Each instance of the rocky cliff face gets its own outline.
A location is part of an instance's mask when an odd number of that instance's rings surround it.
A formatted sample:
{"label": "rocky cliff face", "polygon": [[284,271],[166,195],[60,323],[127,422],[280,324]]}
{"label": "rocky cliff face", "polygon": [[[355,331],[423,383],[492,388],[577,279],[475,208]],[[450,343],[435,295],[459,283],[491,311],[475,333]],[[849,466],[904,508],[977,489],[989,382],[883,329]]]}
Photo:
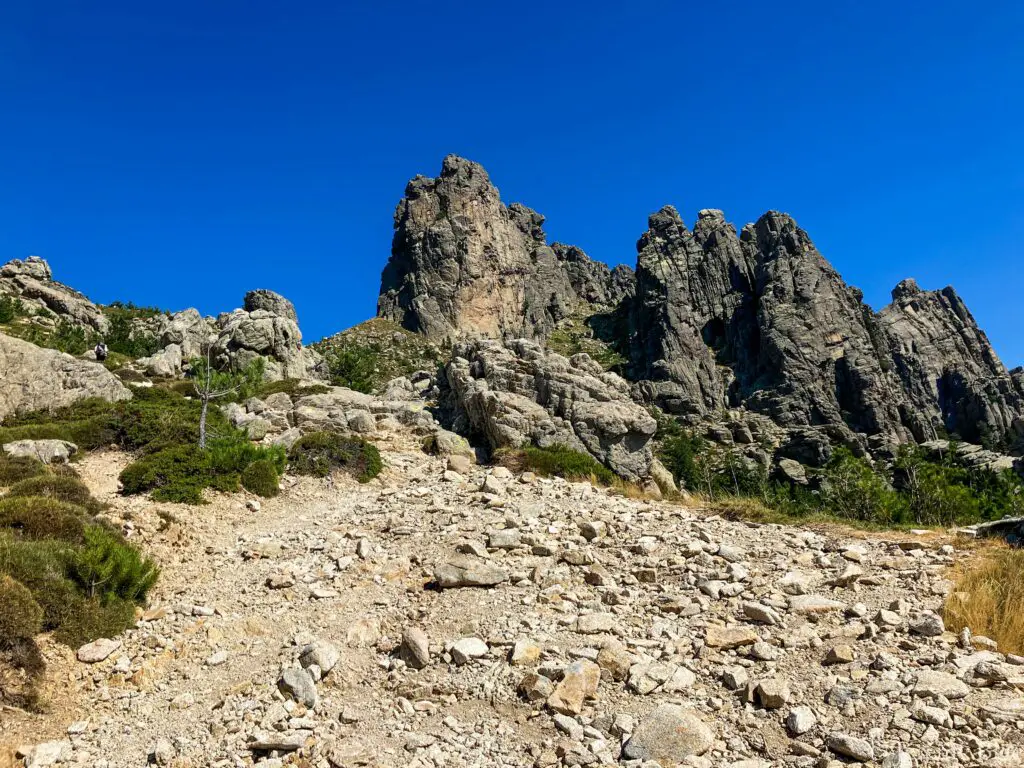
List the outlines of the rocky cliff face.
{"label": "rocky cliff face", "polygon": [[1019,378],[1012,377],[1000,360],[964,303],[951,286],[938,291],[922,291],[913,279],[900,283],[892,292],[893,302],[879,313],[879,320],[890,339],[894,366],[908,400],[913,418],[910,424],[918,440],[935,439],[928,427],[937,423],[969,442],[986,442],[1024,433],[1024,399]]}
{"label": "rocky cliff face", "polygon": [[543,228],[544,216],[515,202],[506,207],[484,169],[479,164],[451,155],[446,157],[438,178],[417,177],[410,181],[395,214],[395,230],[391,257],[383,273],[377,314],[436,340],[453,339],[467,333],[495,338],[544,337],[559,321],[573,314],[580,303],[619,300],[629,285],[628,274],[591,261],[580,250],[569,246],[548,246]]}
{"label": "rocky cliff face", "polygon": [[54,280],[49,263],[37,256],[31,256],[24,260],[14,259],[0,267],[0,294],[16,297],[30,306],[51,312],[60,318],[99,333],[105,333],[109,327],[108,321],[99,308],[79,292]]}
{"label": "rocky cliff face", "polygon": [[542,217],[521,205],[504,206],[481,166],[450,155],[438,179],[414,178],[397,210],[392,256],[383,276],[379,313],[429,337],[452,339],[468,333],[504,339],[519,336],[543,340],[565,318],[597,315],[626,319],[618,347],[628,352],[635,397],[698,424],[716,420],[726,411],[764,414],[783,430],[782,451],[813,463],[827,459],[829,443],[843,442],[859,451],[889,451],[899,442],[929,440],[947,431],[967,440],[1007,444],[1024,434],[1024,374],[1007,372],[953,289],[924,293],[910,280],[896,288],[892,305],[877,313],[863,303],[861,291],[846,284],[791,217],[773,210],[738,232],[720,210],[701,210],[691,231],[670,205],[650,216],[648,229],[639,240],[636,273],[622,267],[610,270],[571,246],[545,243]]}

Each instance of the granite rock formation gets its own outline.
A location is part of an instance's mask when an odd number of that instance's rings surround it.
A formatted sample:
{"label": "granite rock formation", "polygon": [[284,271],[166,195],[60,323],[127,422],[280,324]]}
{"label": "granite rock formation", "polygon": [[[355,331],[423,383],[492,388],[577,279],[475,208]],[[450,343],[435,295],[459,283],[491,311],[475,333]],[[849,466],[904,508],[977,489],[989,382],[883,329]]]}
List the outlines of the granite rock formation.
{"label": "granite rock formation", "polygon": [[15,297],[32,307],[48,310],[61,319],[100,333],[105,333],[110,325],[100,308],[79,292],[54,280],[49,263],[37,256],[31,256],[23,260],[14,259],[0,267],[0,294]]}
{"label": "granite rock formation", "polygon": [[493,338],[542,338],[583,303],[620,300],[629,285],[628,270],[612,270],[587,258],[579,249],[558,245],[548,246],[543,228],[544,216],[518,203],[505,206],[482,166],[451,154],[445,160],[438,178],[417,177],[410,181],[396,211],[392,254],[382,276],[377,314],[439,342],[471,333]]}
{"label": "granite rock formation", "polygon": [[211,352],[217,368],[229,370],[242,370],[257,358],[265,358],[265,378],[268,380],[322,378],[322,357],[315,351],[302,345],[302,335],[297,322],[297,316],[292,302],[269,290],[256,290],[246,294],[242,308],[220,315],[217,319],[218,336]]}
{"label": "granite rock formation", "polygon": [[113,374],[97,363],[79,359],[55,350],[45,349],[25,341],[0,334],[0,407],[0,421],[12,414],[37,410],[48,410],[66,406],[84,398],[96,397],[111,401],[130,399],[132,394]]}
{"label": "granite rock formation", "polygon": [[634,481],[650,477],[653,459],[651,440],[658,425],[648,412],[630,399],[628,383],[615,374],[606,372],[584,353],[567,359],[529,340],[521,339],[504,343],[493,340],[478,340],[455,346],[453,360],[446,367],[442,388],[447,394],[456,432],[476,436],[491,450],[531,443],[544,447],[562,445],[590,453],[623,478]]}
{"label": "granite rock formation", "polygon": [[[889,455],[900,442],[932,440],[946,433],[1003,448],[1022,441],[1024,434],[1024,371],[1008,372],[954,290],[926,292],[907,280],[894,290],[892,304],[878,313],[864,303],[861,291],[846,284],[791,216],[772,210],[738,232],[719,209],[701,210],[691,231],[671,205],[653,214],[637,246],[637,267],[608,269],[571,245],[546,245],[542,216],[518,204],[505,207],[481,166],[449,155],[437,180],[417,176],[409,185],[396,213],[392,256],[383,274],[378,313],[433,339],[453,340],[473,335],[507,340],[521,336],[543,342],[566,318],[612,318],[613,345],[627,356],[634,397],[729,439],[746,431],[743,414],[766,416],[782,431],[773,441],[777,455],[816,465],[828,460],[833,444],[842,443],[863,454]],[[509,382],[490,382],[492,392]]]}

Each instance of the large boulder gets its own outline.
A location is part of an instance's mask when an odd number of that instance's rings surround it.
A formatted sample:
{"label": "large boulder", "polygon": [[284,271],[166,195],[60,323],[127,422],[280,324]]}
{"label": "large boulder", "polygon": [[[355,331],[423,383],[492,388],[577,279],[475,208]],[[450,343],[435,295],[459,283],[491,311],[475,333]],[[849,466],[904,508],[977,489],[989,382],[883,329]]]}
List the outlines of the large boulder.
{"label": "large boulder", "polygon": [[302,335],[297,322],[294,307],[287,299],[271,291],[259,290],[246,295],[243,308],[221,315],[217,318],[218,336],[212,352],[217,368],[239,371],[245,369],[255,358],[265,359],[265,379],[270,380],[323,378],[322,357],[315,351],[302,345]]}
{"label": "large boulder", "polygon": [[131,393],[116,377],[101,365],[0,334],[0,401],[0,420],[19,412],[58,408],[88,397],[97,397],[110,401],[130,399]]}
{"label": "large boulder", "polygon": [[445,368],[446,397],[456,431],[482,437],[489,448],[518,447],[528,442],[544,447],[560,444],[594,456],[623,478],[634,481],[650,477],[653,457],[650,441],[656,430],[656,422],[647,411],[630,399],[629,385],[616,374],[606,372],[584,353],[568,359],[527,340],[521,339],[504,343],[493,340],[477,340],[455,345],[453,361]]}

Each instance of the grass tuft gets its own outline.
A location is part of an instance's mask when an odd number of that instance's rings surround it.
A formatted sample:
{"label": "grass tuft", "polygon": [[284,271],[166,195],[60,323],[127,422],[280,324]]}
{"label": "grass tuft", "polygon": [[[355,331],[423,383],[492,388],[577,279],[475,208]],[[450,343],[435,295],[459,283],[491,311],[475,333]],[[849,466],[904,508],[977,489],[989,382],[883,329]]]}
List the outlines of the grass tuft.
{"label": "grass tuft", "polygon": [[378,475],[384,466],[376,445],[360,438],[329,432],[314,432],[304,436],[294,443],[289,453],[290,467],[295,473],[320,477],[327,477],[335,467],[342,469],[362,483],[367,482]]}
{"label": "grass tuft", "polygon": [[954,587],[946,601],[943,612],[947,629],[956,633],[968,626],[973,634],[986,636],[996,641],[1002,653],[1024,654],[1024,611],[1020,610],[1024,602],[1024,550],[1010,548],[1002,543],[981,548],[954,573]]}

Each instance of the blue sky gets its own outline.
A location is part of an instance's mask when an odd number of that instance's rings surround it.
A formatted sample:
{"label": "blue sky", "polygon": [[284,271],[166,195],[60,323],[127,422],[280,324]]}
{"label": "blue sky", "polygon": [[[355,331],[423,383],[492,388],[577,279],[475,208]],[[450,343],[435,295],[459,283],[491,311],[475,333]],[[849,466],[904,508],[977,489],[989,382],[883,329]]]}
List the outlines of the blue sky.
{"label": "blue sky", "polygon": [[173,3],[37,1],[0,7],[0,261],[36,253],[50,260],[58,277],[104,303],[117,299],[214,313],[236,307],[247,288],[272,287],[295,301],[307,341],[347,327],[374,314],[380,273],[389,255],[393,210],[410,176],[437,173],[443,156],[452,151],[483,163],[508,202],[519,200],[546,215],[549,237],[582,246],[594,259],[631,264],[649,213],[671,202],[691,224],[698,208],[719,207],[739,226],[771,208],[789,211],[846,278],[880,308],[899,279],[914,275],[925,288],[957,287],[1009,366],[1024,364],[1024,3],[964,3],[564,2],[533,4],[376,1],[372,3],[177,0]]}

